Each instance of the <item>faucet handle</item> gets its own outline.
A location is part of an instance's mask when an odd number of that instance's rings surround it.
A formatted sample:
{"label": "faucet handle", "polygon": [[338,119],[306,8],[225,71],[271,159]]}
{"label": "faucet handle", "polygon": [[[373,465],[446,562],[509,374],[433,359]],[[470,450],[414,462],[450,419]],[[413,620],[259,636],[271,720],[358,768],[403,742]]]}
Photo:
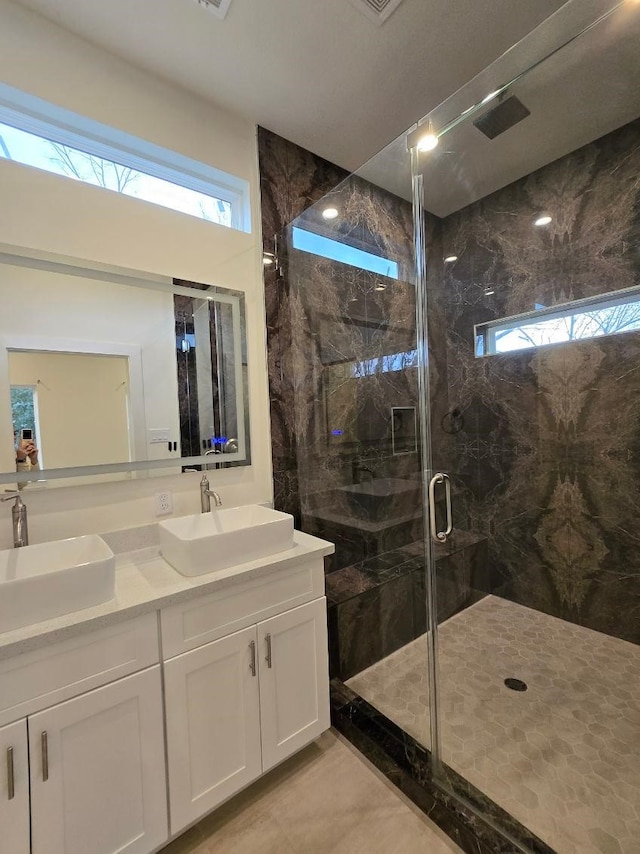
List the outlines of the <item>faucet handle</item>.
{"label": "faucet handle", "polygon": [[19,491],[5,490],[5,497],[0,497],[0,502],[5,502],[11,500],[19,500],[19,503],[22,503],[21,495]]}

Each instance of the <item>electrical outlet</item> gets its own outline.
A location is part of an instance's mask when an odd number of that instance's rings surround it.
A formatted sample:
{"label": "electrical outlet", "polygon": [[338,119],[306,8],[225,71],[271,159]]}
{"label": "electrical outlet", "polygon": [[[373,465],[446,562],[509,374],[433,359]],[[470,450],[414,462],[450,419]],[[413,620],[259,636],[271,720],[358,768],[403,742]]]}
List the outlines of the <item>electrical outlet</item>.
{"label": "electrical outlet", "polygon": [[160,516],[170,514],[173,512],[173,499],[171,491],[165,491],[156,494],[155,499],[155,504],[156,516]]}

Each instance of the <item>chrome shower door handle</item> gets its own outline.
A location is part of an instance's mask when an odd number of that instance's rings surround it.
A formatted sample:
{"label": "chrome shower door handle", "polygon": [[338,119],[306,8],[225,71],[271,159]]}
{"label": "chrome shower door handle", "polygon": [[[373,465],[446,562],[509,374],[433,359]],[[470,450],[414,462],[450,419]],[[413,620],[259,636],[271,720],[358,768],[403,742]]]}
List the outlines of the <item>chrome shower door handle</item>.
{"label": "chrome shower door handle", "polygon": [[[437,472],[432,478],[429,484],[429,510],[430,532],[432,539],[437,543],[444,543],[452,532],[453,527],[451,495],[451,484],[449,476],[441,472]],[[444,484],[445,488],[446,524],[446,529],[443,531],[438,531],[437,526],[435,500],[435,487],[440,484]]]}

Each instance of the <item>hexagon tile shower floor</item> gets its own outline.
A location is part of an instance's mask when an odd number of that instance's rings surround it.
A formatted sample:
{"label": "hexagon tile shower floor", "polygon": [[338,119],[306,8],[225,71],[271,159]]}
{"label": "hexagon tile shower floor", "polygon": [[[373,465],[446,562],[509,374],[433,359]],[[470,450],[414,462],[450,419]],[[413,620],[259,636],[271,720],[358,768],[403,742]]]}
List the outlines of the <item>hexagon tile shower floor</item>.
{"label": "hexagon tile shower floor", "polygon": [[[640,647],[541,613],[494,596],[489,596],[443,623],[439,631],[443,760],[561,854],[640,854]],[[424,745],[429,746],[429,733],[426,635],[421,637],[349,680],[346,684]],[[503,681],[510,676],[527,682],[527,692],[510,691]]]}

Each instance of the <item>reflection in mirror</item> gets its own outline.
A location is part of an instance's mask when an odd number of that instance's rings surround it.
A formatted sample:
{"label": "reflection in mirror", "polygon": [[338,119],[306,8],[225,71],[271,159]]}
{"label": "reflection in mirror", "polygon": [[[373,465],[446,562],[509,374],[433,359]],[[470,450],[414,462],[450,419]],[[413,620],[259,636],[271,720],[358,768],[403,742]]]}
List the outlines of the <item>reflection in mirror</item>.
{"label": "reflection in mirror", "polygon": [[141,477],[199,467],[205,452],[215,453],[217,466],[248,464],[247,374],[243,295],[235,291],[111,267],[100,267],[78,260],[4,247],[0,251],[1,310],[0,315],[0,399],[7,402],[0,410],[0,482],[53,486],[72,476],[86,481]]}
{"label": "reflection in mirror", "polygon": [[12,418],[14,430],[32,429],[40,467],[59,468],[131,461],[133,448],[129,445],[133,436],[129,421],[129,369],[127,356],[26,351],[9,351],[8,355]]}
{"label": "reflection in mirror", "polygon": [[[236,399],[236,372],[246,362],[242,357],[242,342],[236,348],[233,307],[230,303],[177,294],[174,298],[181,443],[183,457],[193,456],[210,451],[217,455],[237,452],[239,439],[238,413],[234,403]],[[198,288],[196,283],[183,283]]]}

